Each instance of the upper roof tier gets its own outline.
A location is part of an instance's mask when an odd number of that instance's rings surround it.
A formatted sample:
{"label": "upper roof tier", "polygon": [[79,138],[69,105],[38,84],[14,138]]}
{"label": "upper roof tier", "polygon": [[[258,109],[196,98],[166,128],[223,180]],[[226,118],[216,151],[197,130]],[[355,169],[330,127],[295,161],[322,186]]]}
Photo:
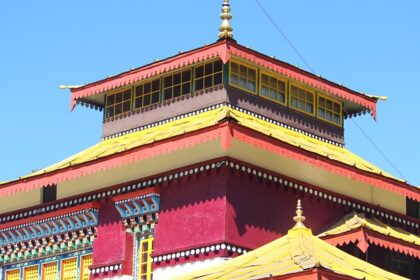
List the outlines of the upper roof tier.
{"label": "upper roof tier", "polygon": [[[277,75],[278,78],[321,93],[336,98],[342,103],[344,118],[362,113],[369,112],[376,119],[376,103],[378,99],[382,99],[382,97],[369,96],[330,81],[282,61],[273,58],[241,45],[232,40],[226,39],[186,52],[128,71],[121,73],[117,75],[78,87],[71,88],[71,110],[79,103],[85,104],[100,108],[105,108],[105,95],[111,91],[126,87],[164,74],[170,72],[202,63],[209,60],[220,59],[225,65],[232,60],[239,61],[254,67],[259,71],[265,71]],[[230,83],[226,78],[222,84]]]}

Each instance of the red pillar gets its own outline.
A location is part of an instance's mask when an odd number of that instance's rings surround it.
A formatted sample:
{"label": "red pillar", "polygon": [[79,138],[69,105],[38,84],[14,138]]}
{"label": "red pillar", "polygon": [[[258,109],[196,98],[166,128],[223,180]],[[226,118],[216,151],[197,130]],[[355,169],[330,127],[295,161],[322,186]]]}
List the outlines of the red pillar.
{"label": "red pillar", "polygon": [[100,279],[133,274],[133,246],[134,242],[133,234],[127,232],[123,225],[122,220],[112,201],[107,201],[102,203],[98,218],[97,237],[94,242],[93,247],[93,263],[91,267],[92,274],[90,279]]}

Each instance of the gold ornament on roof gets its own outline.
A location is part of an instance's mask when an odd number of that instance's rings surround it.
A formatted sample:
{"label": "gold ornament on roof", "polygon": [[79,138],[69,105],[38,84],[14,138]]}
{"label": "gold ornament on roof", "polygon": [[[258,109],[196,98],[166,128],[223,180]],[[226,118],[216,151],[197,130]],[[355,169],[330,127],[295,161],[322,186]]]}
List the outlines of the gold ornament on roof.
{"label": "gold ornament on roof", "polygon": [[222,22],[219,28],[220,33],[219,31],[218,37],[221,39],[233,39],[233,29],[230,24],[230,20],[232,19],[232,14],[231,16],[230,9],[229,0],[224,0],[222,7],[220,18],[222,19]]}
{"label": "gold ornament on roof", "polygon": [[296,223],[294,227],[295,228],[306,228],[304,224],[303,223],[305,220],[306,219],[304,215],[303,217],[303,210],[301,202],[300,198],[299,200],[298,198],[296,210],[296,215],[293,219]]}

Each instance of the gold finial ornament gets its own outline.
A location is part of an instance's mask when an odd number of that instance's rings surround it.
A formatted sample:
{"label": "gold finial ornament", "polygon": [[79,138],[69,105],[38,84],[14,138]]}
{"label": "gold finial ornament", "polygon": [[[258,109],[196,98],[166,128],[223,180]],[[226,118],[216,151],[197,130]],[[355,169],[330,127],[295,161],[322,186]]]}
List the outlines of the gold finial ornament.
{"label": "gold finial ornament", "polygon": [[233,29],[230,24],[230,20],[232,19],[232,16],[230,12],[230,7],[229,0],[224,0],[222,7],[220,18],[222,19],[222,22],[219,28],[219,32],[220,31],[218,35],[219,39],[233,39]]}
{"label": "gold finial ornament", "polygon": [[301,204],[301,200],[299,199],[298,198],[296,210],[296,215],[293,219],[296,223],[294,227],[295,228],[306,228],[304,224],[303,223],[305,220],[306,219],[304,215],[303,217],[303,209]]}

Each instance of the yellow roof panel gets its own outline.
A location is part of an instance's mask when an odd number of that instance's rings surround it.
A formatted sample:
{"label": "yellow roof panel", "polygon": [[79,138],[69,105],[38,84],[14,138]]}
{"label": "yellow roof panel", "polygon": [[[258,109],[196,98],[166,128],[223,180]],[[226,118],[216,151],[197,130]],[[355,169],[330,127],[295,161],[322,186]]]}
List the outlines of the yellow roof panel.
{"label": "yellow roof panel", "polygon": [[358,279],[373,279],[377,280],[384,279],[392,279],[396,280],[405,278],[386,271],[355,257],[348,254],[313,235],[311,230],[305,227],[302,223],[304,219],[299,203],[297,215],[294,219],[298,222],[286,235],[266,245],[225,262],[225,263],[212,266],[208,268],[180,276],[179,279],[190,280],[219,280],[260,279],[272,276],[278,276],[310,270],[317,268],[324,268],[338,274],[349,276]]}
{"label": "yellow roof panel", "polygon": [[400,228],[393,227],[383,223],[379,220],[375,218],[370,219],[366,217],[361,213],[357,213],[353,212],[345,216],[338,222],[332,226],[326,231],[318,235],[318,237],[327,237],[337,235],[361,228],[365,228],[381,234],[387,236],[388,236],[407,242],[411,244],[420,245],[420,237],[416,235],[406,231]]}
{"label": "yellow roof panel", "polygon": [[397,179],[370,163],[342,147],[336,146],[313,138],[302,133],[279,126],[232,108],[226,106],[222,106],[193,116],[189,116],[160,125],[121,136],[105,140],[81,152],[58,163],[25,176],[22,178],[27,178],[33,176],[88,162],[100,158],[102,158],[122,152],[164,139],[194,131],[217,124],[221,120],[229,116],[234,118],[241,125],[259,132],[268,135],[281,141],[302,149],[357,168],[365,171]]}

